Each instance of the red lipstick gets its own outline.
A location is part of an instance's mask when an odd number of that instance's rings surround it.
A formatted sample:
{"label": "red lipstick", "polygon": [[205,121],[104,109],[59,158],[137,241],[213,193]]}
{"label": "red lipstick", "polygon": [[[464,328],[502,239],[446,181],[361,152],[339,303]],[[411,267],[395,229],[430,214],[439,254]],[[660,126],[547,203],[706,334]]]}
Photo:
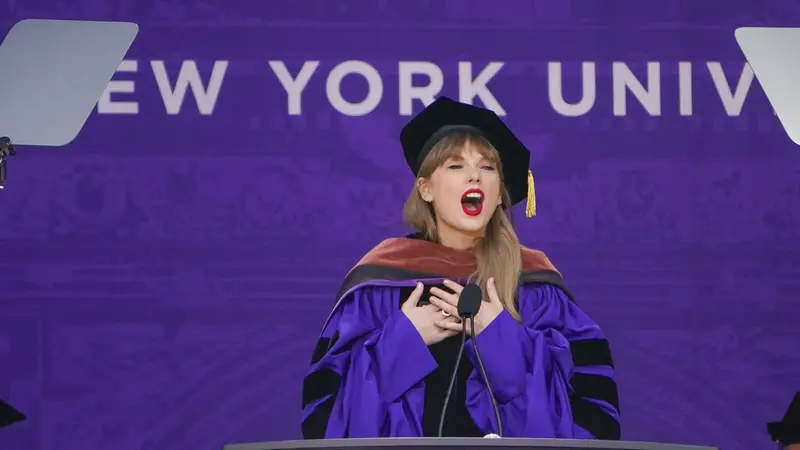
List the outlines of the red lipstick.
{"label": "red lipstick", "polygon": [[482,190],[475,188],[466,191],[461,198],[462,209],[464,213],[470,216],[478,216],[482,211],[482,206],[484,198],[484,194]]}

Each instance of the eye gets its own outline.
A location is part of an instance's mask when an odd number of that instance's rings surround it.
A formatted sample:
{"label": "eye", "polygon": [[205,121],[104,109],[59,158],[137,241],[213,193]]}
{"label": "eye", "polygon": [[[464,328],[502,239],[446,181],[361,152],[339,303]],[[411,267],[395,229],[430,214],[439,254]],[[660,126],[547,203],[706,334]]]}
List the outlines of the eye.
{"label": "eye", "polygon": [[451,164],[446,167],[449,169],[459,169],[463,167],[462,165],[458,164]]}
{"label": "eye", "polygon": [[493,171],[495,170],[495,167],[491,165],[485,165],[481,167],[486,170]]}

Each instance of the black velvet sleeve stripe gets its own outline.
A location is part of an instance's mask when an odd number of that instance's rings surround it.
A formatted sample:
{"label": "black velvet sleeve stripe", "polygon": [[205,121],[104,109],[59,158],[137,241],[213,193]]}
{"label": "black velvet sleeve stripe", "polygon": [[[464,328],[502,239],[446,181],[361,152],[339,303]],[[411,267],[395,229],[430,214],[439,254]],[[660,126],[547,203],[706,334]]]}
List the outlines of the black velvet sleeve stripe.
{"label": "black velvet sleeve stripe", "polygon": [[301,425],[301,428],[304,439],[310,440],[313,439],[324,439],[326,433],[327,427],[333,407],[336,398],[332,396],[320,405],[306,418]]}
{"label": "black velvet sleeve stripe", "polygon": [[618,421],[598,406],[582,398],[578,395],[570,395],[570,402],[575,424],[583,428],[593,435],[597,440],[621,440],[621,427]]}
{"label": "black velvet sleeve stripe", "polygon": [[317,341],[313,354],[312,353],[311,365],[317,364],[325,355],[331,346],[331,339],[326,338],[322,338]]}
{"label": "black velvet sleeve stripe", "polygon": [[609,343],[606,339],[585,339],[569,341],[574,365],[579,367],[588,366],[608,366],[613,368],[614,365]]}
{"label": "black velvet sleeve stripe", "polygon": [[[303,380],[302,395],[302,408],[305,409],[309,405],[328,396],[326,400],[316,406],[313,412],[303,422],[301,427],[304,439],[324,439],[335,400],[341,385],[341,376],[331,369],[322,369],[308,374]],[[323,338],[319,339],[315,348],[312,358],[312,366],[321,360],[330,350],[338,339],[338,333],[331,339]]]}
{"label": "black velvet sleeve stripe", "polygon": [[619,398],[617,386],[614,380],[608,377],[594,374],[574,373],[571,378],[570,384],[576,394],[580,395],[583,399],[590,399],[604,401],[619,411]]}
{"label": "black velvet sleeve stripe", "polygon": [[[604,408],[591,401],[603,401],[619,413],[619,396],[617,384],[612,378],[603,375],[574,372],[570,379],[570,384],[573,390],[570,400],[575,424],[585,429],[598,439],[603,440],[621,440],[621,426],[617,419]],[[604,339],[587,339],[570,341],[573,362],[576,367],[599,366],[614,367],[610,347],[608,341]]]}
{"label": "black velvet sleeve stripe", "polygon": [[322,369],[307,375],[303,380],[302,399],[302,407],[304,408],[313,402],[318,400],[330,394],[335,394],[338,390],[341,381],[341,377],[337,373],[330,369]]}
{"label": "black velvet sleeve stripe", "polygon": [[303,409],[310,404],[323,398],[329,396],[327,400],[316,406],[313,412],[302,422],[302,431],[305,439],[320,439],[324,438],[331,412],[337,395],[341,385],[341,378],[335,371],[328,369],[323,369],[310,374],[303,379],[302,400]]}
{"label": "black velvet sleeve stripe", "polygon": [[339,333],[340,332],[336,331],[332,338],[321,338],[318,340],[313,353],[311,363],[312,366],[318,363],[328,352],[336,343],[339,337]]}

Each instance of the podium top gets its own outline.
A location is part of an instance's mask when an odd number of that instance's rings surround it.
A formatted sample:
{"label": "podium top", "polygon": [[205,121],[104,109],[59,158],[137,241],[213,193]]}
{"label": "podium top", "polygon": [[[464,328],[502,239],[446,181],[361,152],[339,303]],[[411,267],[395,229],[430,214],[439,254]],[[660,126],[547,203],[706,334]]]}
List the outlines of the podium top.
{"label": "podium top", "polygon": [[222,450],[299,450],[356,449],[419,450],[468,447],[476,450],[483,449],[511,449],[528,448],[540,450],[566,450],[589,449],[622,450],[718,450],[714,447],[628,441],[610,441],[563,439],[483,438],[381,438],[377,439],[349,439],[305,440],[231,444],[224,446]]}

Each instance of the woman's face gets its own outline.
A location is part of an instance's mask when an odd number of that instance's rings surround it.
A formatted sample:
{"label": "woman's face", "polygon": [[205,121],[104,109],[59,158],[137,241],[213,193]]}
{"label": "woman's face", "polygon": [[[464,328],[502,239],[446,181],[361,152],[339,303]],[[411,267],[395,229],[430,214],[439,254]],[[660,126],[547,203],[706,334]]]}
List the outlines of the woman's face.
{"label": "woman's face", "polygon": [[432,204],[437,218],[437,227],[442,240],[447,233],[459,233],[473,238],[482,236],[490,219],[501,202],[501,180],[497,165],[482,155],[468,139],[460,155],[449,158],[426,179],[420,178],[418,187],[423,200]]}

